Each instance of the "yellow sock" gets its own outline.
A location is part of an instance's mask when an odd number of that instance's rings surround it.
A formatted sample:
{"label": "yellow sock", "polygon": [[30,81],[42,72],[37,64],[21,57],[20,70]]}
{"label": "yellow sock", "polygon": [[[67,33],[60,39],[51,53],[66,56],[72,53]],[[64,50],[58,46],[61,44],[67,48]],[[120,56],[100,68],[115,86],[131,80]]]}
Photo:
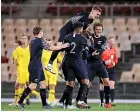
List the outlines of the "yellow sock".
{"label": "yellow sock", "polygon": [[48,97],[48,101],[49,103],[56,100],[55,97],[55,90],[50,89],[49,92]]}
{"label": "yellow sock", "polygon": [[16,105],[17,103],[19,98],[19,94],[17,93],[19,93],[18,89],[15,89],[14,102]]}
{"label": "yellow sock", "polygon": [[30,94],[25,98],[28,99],[30,98]]}
{"label": "yellow sock", "polygon": [[20,88],[18,89],[19,93],[19,96],[20,98],[24,90],[24,88]]}
{"label": "yellow sock", "polygon": [[39,94],[36,90],[32,90],[32,92],[30,92],[36,96],[40,95]]}

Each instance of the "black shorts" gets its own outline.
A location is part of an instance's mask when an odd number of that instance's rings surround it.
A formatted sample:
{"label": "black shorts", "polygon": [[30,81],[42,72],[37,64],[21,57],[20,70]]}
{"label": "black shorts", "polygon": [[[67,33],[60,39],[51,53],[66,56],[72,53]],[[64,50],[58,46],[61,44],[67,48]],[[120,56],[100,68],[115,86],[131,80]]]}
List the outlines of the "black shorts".
{"label": "black shorts", "polygon": [[75,81],[76,78],[78,81],[79,81],[83,79],[88,79],[87,71],[84,64],[82,59],[79,59],[70,58],[66,59],[64,64],[66,65],[62,67],[66,82],[67,81]]}
{"label": "black shorts", "polygon": [[38,69],[29,69],[29,82],[32,83],[30,82],[35,83],[39,83],[40,81],[44,81],[45,79],[45,77],[43,69],[42,70]]}
{"label": "black shorts", "polygon": [[[109,80],[111,81],[115,81],[116,79],[115,71],[114,68],[106,68],[107,72],[108,72]],[[103,82],[101,78],[100,79],[99,77],[100,83],[104,83]]]}
{"label": "black shorts", "polygon": [[108,73],[106,69],[102,63],[96,63],[98,64],[92,63],[88,63],[88,68],[89,74],[88,72],[89,78],[89,80],[92,81],[94,80],[95,76],[97,76],[103,79],[106,78],[110,77],[108,75]]}

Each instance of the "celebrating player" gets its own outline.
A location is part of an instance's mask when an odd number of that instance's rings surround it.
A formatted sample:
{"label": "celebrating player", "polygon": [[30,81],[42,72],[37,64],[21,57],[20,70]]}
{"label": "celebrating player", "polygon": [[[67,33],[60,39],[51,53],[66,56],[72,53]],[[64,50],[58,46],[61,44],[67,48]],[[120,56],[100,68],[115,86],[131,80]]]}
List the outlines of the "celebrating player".
{"label": "celebrating player", "polygon": [[[63,41],[65,36],[69,34],[73,33],[74,30],[73,25],[77,22],[83,22],[84,26],[83,25],[83,30],[87,30],[85,29],[92,23],[94,19],[99,17],[101,15],[101,11],[102,12],[100,7],[98,6],[94,6],[91,11],[90,13],[84,12],[79,13],[75,16],[70,19],[60,30],[59,34],[60,36],[58,40],[58,42],[62,42]],[[56,51],[52,53],[51,57],[47,66],[46,67],[47,70],[51,72],[52,72],[52,64],[55,59],[57,56],[59,52],[60,51]]]}
{"label": "celebrating player", "polygon": [[[115,68],[114,70],[115,65],[119,62],[118,61],[116,50],[114,46],[115,42],[115,39],[113,37],[109,37],[107,40],[107,49],[102,53],[101,57],[104,64],[107,70],[109,77],[110,88],[111,104],[113,106],[115,106],[114,100],[115,94],[115,86],[114,88],[115,84]],[[103,107],[104,91],[104,86],[102,82],[102,80],[100,80],[100,91],[102,91],[102,95],[100,95],[101,103]]]}
{"label": "celebrating player", "polygon": [[25,89],[19,101],[18,102],[18,107],[20,108],[24,108],[23,100],[24,102],[24,100],[29,94],[32,90],[36,89],[38,83],[39,85],[40,83],[40,94],[42,102],[42,108],[46,109],[51,108],[49,104],[46,101],[46,85],[45,76],[44,74],[42,65],[41,60],[42,53],[43,49],[48,50],[60,50],[60,49],[68,47],[69,44],[64,44],[57,46],[50,46],[42,39],[43,35],[43,29],[41,27],[37,26],[36,25],[33,29],[34,39],[32,39],[29,46],[30,54],[30,60],[28,68],[30,76],[29,74],[29,77],[30,85]]}
{"label": "celebrating player", "polygon": [[[106,39],[107,41],[106,37],[102,36],[101,34],[103,30],[103,28],[102,24],[98,23],[95,23],[93,29],[94,30],[94,34],[92,35],[94,42],[94,48],[90,49],[90,53],[93,55],[89,57],[88,61],[89,75],[89,79],[91,83],[96,75],[103,79],[104,85],[105,101],[105,105],[103,105],[107,108],[111,108],[111,106],[109,102],[110,90],[109,81],[109,77],[106,69],[103,64],[100,56],[104,50],[106,45],[105,46],[106,42]],[[95,50],[93,53],[93,49]]]}
{"label": "celebrating player", "polygon": [[[49,89],[48,98],[48,102],[51,106],[55,106],[56,102],[55,93],[55,88],[57,83],[58,71],[58,61],[59,63],[62,62],[62,57],[60,53],[59,53],[57,57],[54,61],[53,65],[53,69],[56,74],[55,75],[51,73],[48,71],[44,70],[44,72],[46,80],[47,88]],[[52,52],[52,51],[47,50],[43,50],[42,56],[41,61],[42,59],[43,66],[47,65],[51,56]],[[52,41],[47,39],[44,40],[49,44],[52,45]]]}
{"label": "celebrating player", "polygon": [[79,82],[80,82],[80,89],[81,93],[79,95],[79,99],[77,103],[77,107],[80,108],[88,108],[88,106],[84,101],[84,100],[86,96],[85,92],[86,93],[89,82],[87,72],[84,67],[82,52],[84,48],[87,44],[87,39],[85,37],[81,36],[81,32],[83,31],[83,24],[80,22],[78,22],[74,24],[74,31],[73,33],[66,36],[64,40],[64,42],[65,42],[70,44],[70,47],[65,50],[66,53],[65,58],[63,61],[62,68],[65,78],[67,82],[67,85],[65,89],[62,97],[59,101],[59,103],[64,103],[65,100],[65,107],[68,108],[75,108],[72,104],[72,99],[73,91],[75,79],[76,77]]}

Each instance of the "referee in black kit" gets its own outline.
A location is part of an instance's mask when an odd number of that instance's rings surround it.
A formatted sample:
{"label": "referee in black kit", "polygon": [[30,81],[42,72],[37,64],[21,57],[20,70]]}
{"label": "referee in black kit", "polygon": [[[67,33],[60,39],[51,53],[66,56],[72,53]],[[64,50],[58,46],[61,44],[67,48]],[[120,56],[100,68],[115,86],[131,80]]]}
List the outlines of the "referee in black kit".
{"label": "referee in black kit", "polygon": [[[59,36],[58,42],[62,42],[64,39],[66,35],[73,33],[74,30],[73,25],[77,22],[81,22],[85,25],[83,25],[83,30],[87,30],[86,29],[91,23],[92,25],[92,23],[95,18],[99,18],[99,15],[100,17],[102,11],[100,7],[96,5],[92,8],[91,12],[81,12],[79,13],[73,17],[60,29],[59,33],[60,37]],[[58,50],[59,51],[54,51],[52,54],[48,64],[45,68],[47,70],[53,73],[52,66],[53,62],[57,56],[60,51]]]}
{"label": "referee in black kit", "polygon": [[41,60],[42,53],[43,49],[48,50],[58,50],[68,47],[68,46],[67,42],[66,44],[62,44],[58,46],[50,46],[42,39],[43,35],[43,29],[41,27],[37,26],[36,25],[33,29],[34,38],[31,41],[29,45],[30,53],[30,60],[28,68],[30,76],[29,74],[29,80],[30,84],[24,91],[19,101],[18,102],[18,107],[20,108],[24,108],[23,100],[24,102],[24,100],[29,94],[32,90],[36,89],[38,83],[39,85],[40,83],[40,94],[42,102],[42,108],[45,109],[51,108],[49,104],[46,103],[46,83],[44,74],[42,65]]}

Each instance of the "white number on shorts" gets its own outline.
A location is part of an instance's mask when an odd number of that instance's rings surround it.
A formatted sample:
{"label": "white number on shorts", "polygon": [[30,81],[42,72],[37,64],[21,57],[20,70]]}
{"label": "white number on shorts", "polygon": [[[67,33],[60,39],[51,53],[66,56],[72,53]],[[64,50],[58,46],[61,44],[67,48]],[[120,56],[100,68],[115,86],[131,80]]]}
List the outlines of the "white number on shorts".
{"label": "white number on shorts", "polygon": [[71,44],[72,48],[70,52],[71,53],[75,54],[73,53],[75,53],[74,50],[76,46],[76,45],[73,41]]}

